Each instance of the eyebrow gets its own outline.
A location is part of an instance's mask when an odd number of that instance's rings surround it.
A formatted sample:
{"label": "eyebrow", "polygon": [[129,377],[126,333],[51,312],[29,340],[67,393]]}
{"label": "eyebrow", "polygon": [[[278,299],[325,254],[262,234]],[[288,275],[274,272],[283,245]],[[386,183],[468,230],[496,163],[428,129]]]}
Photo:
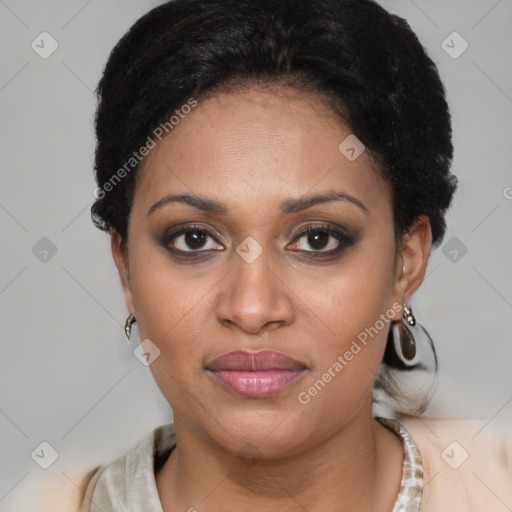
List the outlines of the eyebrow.
{"label": "eyebrow", "polygon": [[[324,193],[313,195],[308,195],[298,198],[288,199],[281,203],[280,210],[282,214],[289,214],[299,212],[319,204],[323,203],[343,200],[351,203],[368,213],[368,208],[358,199],[344,192],[330,191]],[[164,197],[151,206],[147,213],[147,217],[156,210],[167,204],[174,202],[181,202],[203,211],[223,215],[229,214],[227,206],[216,200],[188,194],[171,194]]]}

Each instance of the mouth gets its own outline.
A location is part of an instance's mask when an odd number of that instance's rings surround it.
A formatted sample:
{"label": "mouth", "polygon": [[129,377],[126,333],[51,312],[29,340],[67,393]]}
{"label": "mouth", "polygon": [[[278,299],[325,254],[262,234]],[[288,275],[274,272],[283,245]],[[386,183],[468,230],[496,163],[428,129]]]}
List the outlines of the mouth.
{"label": "mouth", "polygon": [[280,352],[269,350],[263,350],[258,352],[244,351],[235,351],[220,356],[208,363],[205,367],[208,373],[214,377],[216,382],[241,396],[255,398],[261,398],[275,394],[289,385],[303,374],[307,369],[306,365]]}

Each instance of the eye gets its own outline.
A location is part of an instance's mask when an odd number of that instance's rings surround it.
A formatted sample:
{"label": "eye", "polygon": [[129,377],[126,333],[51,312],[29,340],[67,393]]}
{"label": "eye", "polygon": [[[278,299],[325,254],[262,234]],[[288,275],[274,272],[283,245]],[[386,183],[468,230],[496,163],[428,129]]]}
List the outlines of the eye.
{"label": "eye", "polygon": [[[296,238],[293,248],[297,249],[302,252],[319,253],[326,255],[331,255],[337,253],[355,243],[355,239],[342,230],[333,229],[329,226],[309,226],[306,230],[302,231]],[[314,250],[307,250],[308,244]]]}
{"label": "eye", "polygon": [[[322,225],[320,226],[309,226],[297,236],[291,248],[302,252],[309,253],[314,257],[331,256],[336,254],[348,247],[355,244],[357,239],[342,229],[335,229],[329,226]],[[199,225],[192,225],[183,227],[165,235],[162,240],[162,244],[169,250],[175,253],[180,254],[207,253],[211,251],[220,251],[225,248],[217,242],[217,238],[209,232],[210,231]],[[312,250],[308,249],[308,245]]]}
{"label": "eye", "polygon": [[212,250],[222,250],[223,246],[216,243],[212,243],[208,244],[208,238],[216,242],[216,240],[210,232],[199,226],[188,226],[165,236],[163,242],[165,246],[174,251],[179,252],[206,252]]}

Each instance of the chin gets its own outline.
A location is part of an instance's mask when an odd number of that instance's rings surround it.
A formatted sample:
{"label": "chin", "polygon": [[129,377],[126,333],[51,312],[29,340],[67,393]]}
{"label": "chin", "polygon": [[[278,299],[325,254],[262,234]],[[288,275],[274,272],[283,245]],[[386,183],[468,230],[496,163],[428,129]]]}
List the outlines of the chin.
{"label": "chin", "polygon": [[217,417],[222,419],[221,425],[211,419],[207,419],[212,431],[208,434],[213,438],[214,442],[230,452],[240,456],[254,457],[258,456],[266,459],[279,458],[293,455],[301,451],[301,445],[309,444],[307,432],[307,417],[303,417],[293,413],[293,407],[269,408],[261,405],[251,410],[245,407],[235,410],[225,411],[221,408],[217,409]]}

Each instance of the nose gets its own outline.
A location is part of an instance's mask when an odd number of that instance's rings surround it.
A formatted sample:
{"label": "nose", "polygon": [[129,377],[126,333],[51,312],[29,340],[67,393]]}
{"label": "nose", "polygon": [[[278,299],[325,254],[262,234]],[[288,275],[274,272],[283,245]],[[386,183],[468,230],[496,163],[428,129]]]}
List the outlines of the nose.
{"label": "nose", "polygon": [[249,263],[240,258],[234,262],[235,268],[227,274],[220,284],[220,290],[217,302],[217,317],[220,323],[231,328],[235,327],[248,333],[260,336],[266,332],[292,323],[295,315],[293,304],[293,293],[275,263],[270,262],[264,252],[254,261]]}

